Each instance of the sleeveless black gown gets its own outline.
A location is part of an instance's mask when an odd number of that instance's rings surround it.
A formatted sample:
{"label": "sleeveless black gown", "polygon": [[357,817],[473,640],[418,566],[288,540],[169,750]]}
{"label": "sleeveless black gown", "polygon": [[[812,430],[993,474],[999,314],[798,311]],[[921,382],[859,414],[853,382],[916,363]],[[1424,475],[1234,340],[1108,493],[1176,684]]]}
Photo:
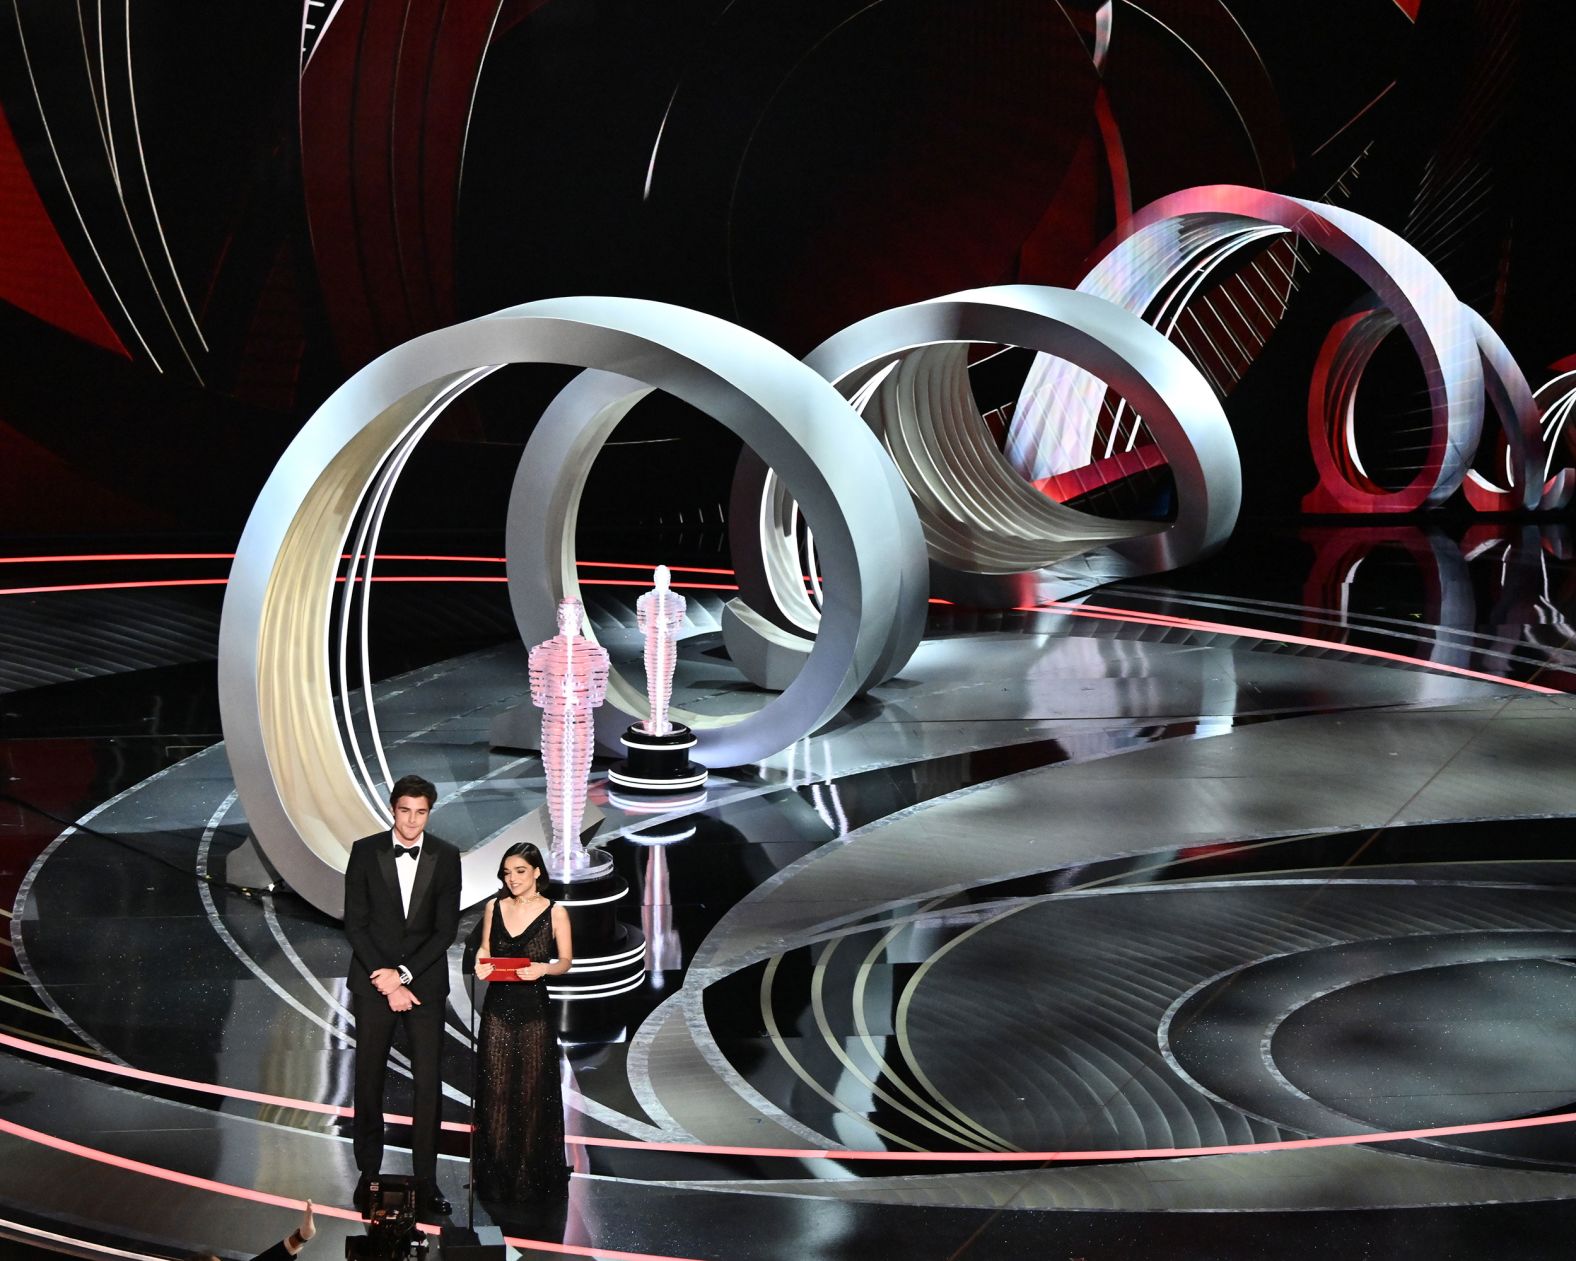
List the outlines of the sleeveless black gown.
{"label": "sleeveless black gown", "polygon": [[[556,1029],[550,1018],[545,979],[533,982],[499,982],[488,986],[482,1010],[479,1039],[474,1174],[477,1195],[484,1200],[517,1203],[564,1195],[566,1188],[561,1082]],[[492,910],[491,947],[492,957],[526,957],[535,962],[549,961],[555,954],[550,902],[518,935],[509,933],[496,902]]]}

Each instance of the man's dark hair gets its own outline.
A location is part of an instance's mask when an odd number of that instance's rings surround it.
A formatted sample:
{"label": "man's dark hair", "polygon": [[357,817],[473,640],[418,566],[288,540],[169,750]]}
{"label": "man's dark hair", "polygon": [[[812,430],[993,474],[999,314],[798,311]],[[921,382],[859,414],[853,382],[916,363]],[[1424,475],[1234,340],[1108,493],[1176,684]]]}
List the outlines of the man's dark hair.
{"label": "man's dark hair", "polygon": [[426,797],[430,809],[436,804],[437,792],[435,785],[428,780],[418,775],[411,774],[402,777],[392,786],[390,800],[391,807],[402,797]]}

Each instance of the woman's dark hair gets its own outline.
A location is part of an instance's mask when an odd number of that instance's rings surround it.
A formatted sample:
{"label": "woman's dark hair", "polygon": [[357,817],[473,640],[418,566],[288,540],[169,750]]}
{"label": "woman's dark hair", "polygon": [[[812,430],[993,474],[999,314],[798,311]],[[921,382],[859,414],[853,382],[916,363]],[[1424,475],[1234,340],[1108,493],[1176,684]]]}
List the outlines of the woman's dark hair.
{"label": "woman's dark hair", "polygon": [[531,867],[540,872],[545,880],[547,868],[539,849],[534,843],[522,842],[509,847],[501,857],[497,875],[498,881],[503,882],[506,862],[510,857],[521,857]]}
{"label": "woman's dark hair", "polygon": [[391,808],[401,797],[426,798],[430,810],[436,804],[437,792],[435,785],[428,780],[418,775],[411,774],[402,777],[391,787],[390,802]]}

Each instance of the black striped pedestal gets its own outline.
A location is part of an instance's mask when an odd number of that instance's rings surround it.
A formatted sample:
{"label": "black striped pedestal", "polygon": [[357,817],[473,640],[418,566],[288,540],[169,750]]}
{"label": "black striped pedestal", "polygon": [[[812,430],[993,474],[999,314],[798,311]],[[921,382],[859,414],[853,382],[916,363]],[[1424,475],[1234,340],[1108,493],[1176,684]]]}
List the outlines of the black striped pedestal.
{"label": "black striped pedestal", "polygon": [[665,735],[651,735],[637,723],[631,725],[620,738],[628,754],[626,759],[614,765],[608,772],[609,782],[625,790],[642,793],[673,793],[696,789],[706,783],[708,773],[705,768],[689,760],[689,750],[696,745],[696,737],[686,725],[675,723]]}

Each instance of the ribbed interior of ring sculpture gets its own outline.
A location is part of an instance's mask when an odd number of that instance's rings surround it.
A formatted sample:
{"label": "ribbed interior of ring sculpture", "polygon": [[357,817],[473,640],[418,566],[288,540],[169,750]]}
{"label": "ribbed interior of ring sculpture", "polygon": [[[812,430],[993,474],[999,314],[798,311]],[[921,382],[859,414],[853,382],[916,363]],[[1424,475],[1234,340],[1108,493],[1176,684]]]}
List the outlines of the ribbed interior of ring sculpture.
{"label": "ribbed interior of ring sculpture", "polygon": [[1146,520],[1115,520],[1092,515],[1051,499],[1013,467],[998,447],[977,406],[968,375],[968,345],[945,342],[914,349],[873,372],[859,394],[869,394],[862,413],[895,462],[915,501],[931,561],[971,574],[1013,574],[1042,568],[1109,544],[1158,532],[1165,524]]}
{"label": "ribbed interior of ring sculpture", "polygon": [[[968,342],[938,342],[917,347],[863,367],[837,384],[882,443],[913,500],[931,565],[933,589],[991,605],[1074,594],[1147,565],[1119,561],[1106,548],[1167,530],[1164,521],[1110,519],[1084,512],[1052,499],[1024,477],[1003,454],[981,414],[969,380]],[[818,629],[822,591],[814,538],[787,488],[751,450],[744,451],[736,474],[729,514],[742,597],[729,603],[723,619],[724,640],[734,661],[757,686],[779,691],[794,675]],[[904,649],[871,672],[866,687],[883,682],[908,660]],[[1022,587],[969,587],[966,578],[1000,579],[1034,574]],[[1095,563],[1056,567],[1101,552]],[[939,581],[949,574],[965,579],[963,583]]]}

